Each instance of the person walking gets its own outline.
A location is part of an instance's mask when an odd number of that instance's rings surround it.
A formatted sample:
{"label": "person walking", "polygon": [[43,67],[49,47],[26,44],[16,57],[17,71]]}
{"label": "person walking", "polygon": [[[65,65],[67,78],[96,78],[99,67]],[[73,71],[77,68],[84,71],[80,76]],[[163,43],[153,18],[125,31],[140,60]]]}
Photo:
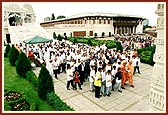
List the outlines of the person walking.
{"label": "person walking", "polygon": [[78,70],[75,70],[74,75],[74,83],[75,81],[74,89],[77,89],[77,83],[79,88],[81,90],[82,90],[81,85],[79,78],[79,74]]}
{"label": "person walking", "polygon": [[91,66],[90,77],[89,76],[90,86],[90,91],[93,92],[94,90],[94,82],[96,74],[95,73],[95,67],[93,66]]}
{"label": "person walking", "polygon": [[69,86],[70,86],[71,83],[72,88],[75,89],[75,87],[73,83],[73,74],[70,64],[67,64],[67,87],[66,85],[67,90],[70,90]]}
{"label": "person walking", "polygon": [[133,83],[133,79],[134,67],[132,64],[132,60],[130,60],[127,65],[127,71],[126,69],[127,73],[127,79],[129,83],[131,86],[132,87],[134,87]]}
{"label": "person walking", "polygon": [[95,79],[94,83],[95,89],[95,96],[96,98],[100,98],[102,96],[100,95],[101,83],[102,78],[101,71],[102,73],[102,68],[98,68],[98,72],[97,70]]}
{"label": "person walking", "polygon": [[124,60],[123,59],[121,66],[122,77],[122,81],[121,86],[122,84],[121,88],[124,89],[125,89],[124,86],[127,79],[126,76],[127,78],[126,73],[126,66],[127,62]]}
{"label": "person walking", "polygon": [[111,91],[112,81],[111,70],[108,70],[106,76],[106,95],[109,96],[111,95]]}
{"label": "person walking", "polygon": [[122,75],[121,68],[119,67],[115,76],[118,89],[118,91],[122,93],[121,89],[121,85]]}

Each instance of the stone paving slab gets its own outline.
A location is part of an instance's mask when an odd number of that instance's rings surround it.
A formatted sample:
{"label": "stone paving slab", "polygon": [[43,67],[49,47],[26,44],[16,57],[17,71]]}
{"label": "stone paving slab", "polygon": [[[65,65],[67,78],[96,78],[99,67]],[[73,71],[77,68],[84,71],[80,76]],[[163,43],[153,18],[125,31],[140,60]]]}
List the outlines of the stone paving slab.
{"label": "stone paving slab", "polygon": [[[140,68],[141,74],[136,73],[133,77],[135,86],[134,88],[130,87],[130,85],[129,84],[124,87],[127,88],[122,90],[123,92],[121,93],[117,91],[117,88],[114,92],[113,90],[112,93],[110,97],[102,97],[98,99],[94,97],[94,92],[90,92],[89,89],[89,81],[85,82],[84,81],[84,85],[83,90],[74,90],[71,88],[70,90],[66,90],[66,74],[62,73],[58,76],[58,80],[53,77],[55,93],[65,102],[70,106],[76,111],[82,112],[95,111],[106,111],[110,112],[127,111],[127,112],[132,111],[140,111],[140,112],[149,110],[149,95],[151,82],[151,78],[153,69],[153,67],[149,65],[141,63]],[[40,68],[36,68],[34,71],[38,76]]]}

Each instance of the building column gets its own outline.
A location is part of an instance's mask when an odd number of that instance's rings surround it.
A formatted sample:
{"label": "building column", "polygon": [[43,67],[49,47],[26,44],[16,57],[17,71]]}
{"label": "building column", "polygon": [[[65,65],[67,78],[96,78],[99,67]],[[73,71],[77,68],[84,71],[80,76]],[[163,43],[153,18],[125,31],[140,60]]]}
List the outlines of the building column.
{"label": "building column", "polygon": [[123,29],[122,25],[120,28],[121,30],[120,34],[122,34],[123,30]]}
{"label": "building column", "polygon": [[135,26],[133,26],[133,30],[132,33],[135,33]]}
{"label": "building column", "polygon": [[124,35],[126,32],[126,27],[124,25],[123,30],[124,30],[123,33]]}
{"label": "building column", "polygon": [[165,23],[164,4],[158,4],[158,8],[156,12],[157,16],[158,14],[157,23],[157,31],[158,29],[157,38],[155,40],[156,47],[155,51],[154,58],[153,57],[155,64],[153,70],[153,74],[151,78],[151,87],[149,97],[150,107],[149,111],[165,111],[166,113],[166,69],[166,44],[165,27]]}
{"label": "building column", "polygon": [[115,30],[115,32],[113,33],[117,34],[117,26],[114,26]]}

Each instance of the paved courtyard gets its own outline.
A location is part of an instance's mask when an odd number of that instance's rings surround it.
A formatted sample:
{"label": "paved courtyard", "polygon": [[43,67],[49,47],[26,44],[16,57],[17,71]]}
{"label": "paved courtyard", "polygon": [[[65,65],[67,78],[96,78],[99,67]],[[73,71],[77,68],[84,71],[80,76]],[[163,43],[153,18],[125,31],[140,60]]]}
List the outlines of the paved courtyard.
{"label": "paved courtyard", "polygon": [[[116,112],[121,111],[125,112],[128,111],[128,112],[132,111],[143,112],[148,111],[149,107],[149,96],[151,81],[151,79],[153,67],[149,65],[141,63],[140,68],[141,74],[136,73],[133,77],[135,87],[133,88],[128,85],[124,87],[127,89],[122,89],[122,93],[118,92],[118,90],[112,91],[112,95],[109,97],[104,97],[98,98],[100,99],[94,97],[94,92],[90,92],[89,89],[89,81],[85,82],[84,81],[84,85],[83,90],[77,90],[69,89],[71,90],[66,90],[66,74],[62,73],[58,76],[58,80],[54,78],[54,86],[56,94],[65,102],[76,111],[85,112],[92,112],[96,111],[103,112],[107,111],[108,112]],[[34,71],[38,76],[39,70],[40,68],[36,68]]]}

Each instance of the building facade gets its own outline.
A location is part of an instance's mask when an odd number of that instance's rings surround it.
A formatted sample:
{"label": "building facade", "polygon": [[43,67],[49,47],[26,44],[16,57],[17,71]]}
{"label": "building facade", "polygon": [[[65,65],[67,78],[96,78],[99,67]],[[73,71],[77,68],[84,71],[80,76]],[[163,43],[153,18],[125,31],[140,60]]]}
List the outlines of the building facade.
{"label": "building facade", "polygon": [[101,37],[103,32],[106,35],[104,36],[109,36],[110,32],[112,34],[117,34],[136,33],[142,33],[143,25],[142,26],[143,18],[139,16],[132,16],[116,14],[108,13],[102,13],[96,12],[98,13],[86,13],[74,15],[67,18],[57,20],[49,21],[47,21],[39,24],[51,34],[53,34],[54,31],[57,35],[59,34],[63,35],[65,32],[68,37],[71,36],[77,36],[90,37],[94,37],[96,33],[97,35],[97,37]]}
{"label": "building facade", "polygon": [[166,112],[166,35],[165,31],[166,27],[166,20],[165,11],[166,4],[158,4],[158,5],[157,9],[155,13],[158,15],[157,22],[157,29],[158,33],[157,34],[157,38],[155,40],[156,48],[155,52],[154,57],[155,64],[153,70],[153,74],[151,78],[151,87],[150,91],[149,100],[151,106],[150,107],[150,111],[161,111]]}
{"label": "building facade", "polygon": [[[16,35],[17,34],[16,29],[20,27],[18,26],[23,26],[27,24],[34,23],[36,18],[35,14],[31,5],[32,4],[25,4],[21,5],[14,3],[3,3],[3,14],[1,15],[5,16],[3,18],[3,29],[4,41],[7,43],[12,43],[10,42],[17,43],[18,41]],[[12,28],[13,26],[14,30],[12,32]]]}

